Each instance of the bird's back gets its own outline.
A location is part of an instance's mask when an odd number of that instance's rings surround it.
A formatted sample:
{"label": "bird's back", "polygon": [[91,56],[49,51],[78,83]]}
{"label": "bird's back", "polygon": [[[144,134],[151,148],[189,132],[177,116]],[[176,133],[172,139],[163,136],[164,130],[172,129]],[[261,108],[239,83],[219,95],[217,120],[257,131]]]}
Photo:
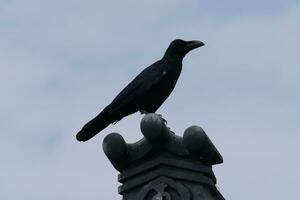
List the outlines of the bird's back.
{"label": "bird's back", "polygon": [[161,105],[171,93],[175,86],[181,71],[181,63],[169,62],[164,60],[160,60],[145,69],[122,90],[112,102],[109,106],[112,108],[112,111],[118,111],[121,107],[124,111],[124,113],[119,114],[119,118],[128,115],[128,112],[132,112],[130,114],[139,110],[144,110],[148,112],[155,112]]}

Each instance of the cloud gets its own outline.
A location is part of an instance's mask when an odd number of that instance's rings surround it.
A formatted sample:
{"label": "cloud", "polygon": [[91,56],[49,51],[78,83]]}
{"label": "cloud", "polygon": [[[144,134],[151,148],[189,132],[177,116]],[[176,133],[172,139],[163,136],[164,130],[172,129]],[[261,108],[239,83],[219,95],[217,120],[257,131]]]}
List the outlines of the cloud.
{"label": "cloud", "polygon": [[[80,144],[75,141],[74,135],[88,119],[93,117],[142,69],[161,57],[168,43],[175,38],[200,39],[205,42],[206,46],[189,54],[184,62],[183,72],[174,92],[159,111],[167,120],[176,133],[181,134],[189,125],[197,124],[203,127],[224,156],[225,163],[215,168],[221,191],[228,199],[275,199],[294,198],[300,173],[299,160],[293,155],[300,150],[296,141],[299,141],[297,121],[300,111],[297,105],[300,97],[298,73],[299,29],[298,23],[300,7],[291,7],[266,15],[249,13],[236,15],[227,18],[228,14],[224,8],[214,16],[204,11],[210,5],[194,2],[168,1],[163,2],[133,1],[104,3],[103,1],[58,1],[44,2],[31,0],[24,2],[14,2],[1,6],[0,23],[0,89],[3,93],[0,106],[0,124],[3,137],[0,143],[1,171],[6,173],[0,174],[0,199],[54,199],[121,199],[117,194],[117,174],[103,154],[100,145],[105,134],[114,131],[122,133],[127,141],[135,141],[141,137],[139,133],[140,114],[133,115],[110,127],[90,143]],[[288,163],[291,175],[287,175],[285,170]],[[273,5],[282,5],[277,0]]]}

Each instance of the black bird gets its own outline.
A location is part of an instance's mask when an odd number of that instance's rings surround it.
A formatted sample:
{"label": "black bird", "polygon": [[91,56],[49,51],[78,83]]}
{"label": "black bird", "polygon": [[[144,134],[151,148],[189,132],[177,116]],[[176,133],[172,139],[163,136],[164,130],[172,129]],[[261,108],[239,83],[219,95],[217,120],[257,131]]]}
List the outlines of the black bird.
{"label": "black bird", "polygon": [[175,86],[182,69],[182,60],[189,51],[204,45],[204,43],[200,41],[186,41],[179,39],[177,39],[171,42],[164,55],[163,58],[145,69],[127,85],[107,107],[105,107],[103,111],[93,119],[83,126],[82,130],[76,135],[77,141],[87,141],[105,128],[110,124],[119,121],[124,117],[139,111],[142,113],[153,113],[158,109],[171,93]]}

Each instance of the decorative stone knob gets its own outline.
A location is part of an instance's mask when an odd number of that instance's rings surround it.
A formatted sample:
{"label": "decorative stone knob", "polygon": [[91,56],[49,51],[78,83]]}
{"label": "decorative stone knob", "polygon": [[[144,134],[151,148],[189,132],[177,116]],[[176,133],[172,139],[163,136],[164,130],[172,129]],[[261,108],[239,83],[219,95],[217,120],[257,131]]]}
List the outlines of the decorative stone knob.
{"label": "decorative stone knob", "polygon": [[111,133],[104,138],[103,143],[103,150],[106,155],[112,163],[113,164],[115,168],[120,169],[125,163],[124,164],[122,163],[124,159],[122,158],[126,157],[127,151],[127,145],[125,141],[121,135],[117,133]]}
{"label": "decorative stone knob", "polygon": [[207,161],[212,164],[222,163],[223,161],[222,157],[213,144],[202,128],[198,126],[192,126],[185,130],[183,137],[183,143],[190,153],[196,157],[201,157],[202,159]]}
{"label": "decorative stone knob", "polygon": [[147,140],[154,144],[156,143],[160,143],[162,142],[168,137],[169,131],[165,124],[163,120],[159,115],[152,113],[145,115],[142,120],[140,125],[141,131]]}

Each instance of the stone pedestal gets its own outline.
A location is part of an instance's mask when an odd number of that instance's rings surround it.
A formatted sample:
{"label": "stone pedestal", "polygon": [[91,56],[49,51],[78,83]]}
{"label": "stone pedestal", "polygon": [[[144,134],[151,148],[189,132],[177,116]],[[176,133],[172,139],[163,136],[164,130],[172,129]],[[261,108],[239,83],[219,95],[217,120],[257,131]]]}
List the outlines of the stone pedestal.
{"label": "stone pedestal", "polygon": [[137,142],[132,144],[127,144],[120,134],[114,133],[109,134],[103,141],[103,150],[115,168],[120,172],[118,180],[122,185],[119,188],[119,194],[123,195],[123,200],[223,200],[224,198],[216,188],[216,178],[212,170],[212,165],[223,163],[222,157],[205,133],[200,127],[192,126],[186,130],[183,137],[177,136],[166,127],[162,119],[158,116],[154,114],[148,114],[143,119],[141,123],[141,128],[144,138]]}

